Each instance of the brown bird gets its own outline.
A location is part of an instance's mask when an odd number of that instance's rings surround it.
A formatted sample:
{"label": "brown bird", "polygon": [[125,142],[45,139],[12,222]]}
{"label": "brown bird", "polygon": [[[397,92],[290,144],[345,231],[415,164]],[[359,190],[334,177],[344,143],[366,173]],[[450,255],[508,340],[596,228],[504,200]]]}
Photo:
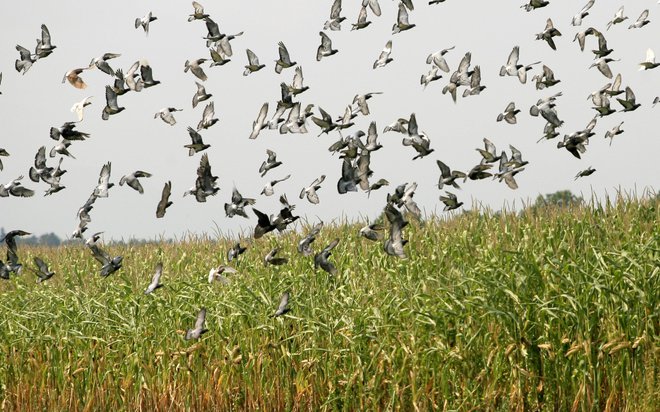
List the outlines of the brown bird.
{"label": "brown bird", "polygon": [[62,82],[63,84],[67,79],[71,85],[78,89],[86,89],[87,85],[79,75],[85,70],[90,68],[77,68],[68,71],[64,76]]}

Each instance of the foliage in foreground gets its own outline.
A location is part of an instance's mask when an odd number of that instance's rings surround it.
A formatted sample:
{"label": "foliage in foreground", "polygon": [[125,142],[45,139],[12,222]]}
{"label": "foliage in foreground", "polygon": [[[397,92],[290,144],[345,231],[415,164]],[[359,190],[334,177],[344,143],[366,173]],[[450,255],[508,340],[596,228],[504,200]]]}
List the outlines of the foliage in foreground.
{"label": "foliage in foreground", "polygon": [[[228,285],[206,283],[208,269],[224,262],[229,241],[192,240],[183,243],[109,247],[110,252],[124,255],[124,268],[106,279],[98,277],[98,265],[83,246],[67,246],[54,249],[23,248],[18,251],[25,264],[40,255],[58,274],[42,285],[28,271],[0,284],[0,388],[3,410],[276,410],[431,410],[655,410],[658,398],[659,348],[660,207],[657,200],[621,200],[610,206],[533,209],[519,215],[461,214],[450,220],[413,223],[406,229],[408,261],[388,257],[378,245],[357,236],[356,226],[325,227],[315,243],[317,251],[336,237],[342,239],[331,257],[340,271],[335,278],[314,269],[312,259],[296,254],[297,233],[266,237],[251,244]],[[184,331],[192,326],[200,306],[208,308],[207,332],[198,343],[183,340]],[[157,262],[163,261],[165,287],[148,296],[142,294]],[[291,261],[282,267],[265,267],[261,258],[276,244]],[[281,318],[270,318],[283,291],[291,290],[291,312]]]}

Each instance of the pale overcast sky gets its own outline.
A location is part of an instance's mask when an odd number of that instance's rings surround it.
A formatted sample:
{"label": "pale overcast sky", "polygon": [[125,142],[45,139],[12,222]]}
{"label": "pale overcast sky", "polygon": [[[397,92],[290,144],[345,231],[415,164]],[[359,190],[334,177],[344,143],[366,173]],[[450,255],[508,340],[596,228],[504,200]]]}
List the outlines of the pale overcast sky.
{"label": "pale overcast sky", "polygon": [[[496,209],[534,199],[537,195],[567,189],[584,196],[614,194],[618,188],[628,191],[658,188],[660,168],[657,158],[660,146],[656,129],[660,107],[652,108],[653,97],[660,94],[660,70],[637,71],[648,47],[660,52],[660,12],[654,0],[625,1],[628,21],[604,30],[623,1],[598,0],[579,28],[569,24],[586,1],[552,0],[549,6],[528,13],[520,8],[522,1],[450,0],[435,6],[416,0],[410,19],[414,29],[392,36],[398,2],[381,0],[382,16],[368,16],[374,22],[365,30],[349,31],[360,10],[358,1],[344,1],[342,31],[328,33],[339,53],[317,63],[315,56],[324,22],[328,19],[332,1],[286,0],[247,0],[236,2],[202,2],[223,33],[245,33],[231,42],[235,54],[226,66],[205,69],[219,122],[201,135],[212,147],[207,152],[221,191],[203,204],[181,194],[194,185],[200,154],[190,157],[182,146],[191,142],[185,129],[199,122],[205,103],[191,109],[196,77],[183,71],[185,61],[209,56],[205,43],[206,27],[202,21],[186,22],[193,9],[189,1],[131,1],[95,2],[30,0],[0,3],[0,48],[2,52],[0,110],[3,128],[0,143],[12,156],[2,158],[1,185],[25,174],[24,185],[37,191],[33,198],[0,198],[0,224],[5,230],[22,229],[38,234],[52,232],[66,239],[77,225],[76,212],[96,186],[102,164],[112,162],[112,183],[136,169],[152,172],[153,178],[141,180],[146,192],[142,195],[125,186],[111,188],[109,198],[96,201],[88,234],[104,230],[106,239],[178,237],[186,233],[215,233],[215,223],[225,233],[254,228],[256,217],[248,210],[249,218],[226,218],[223,207],[235,184],[244,196],[257,198],[256,208],[269,214],[278,211],[278,194],[286,193],[300,215],[328,222],[337,217],[374,217],[384,208],[386,193],[400,183],[416,181],[419,185],[415,198],[425,212],[442,214],[436,159],[465,172],[479,162],[483,137],[491,139],[500,151],[514,144],[530,163],[517,177],[518,191],[491,180],[467,181],[460,192],[452,189],[467,206],[480,203]],[[295,70],[273,71],[280,39],[303,69],[309,90],[296,98],[304,104],[313,103],[337,117],[359,92],[383,91],[369,101],[372,115],[359,117],[348,133],[367,129],[370,121],[376,121],[383,148],[371,155],[372,182],[385,177],[392,185],[368,196],[363,192],[338,195],[336,188],[342,161],[326,150],[339,137],[336,132],[318,137],[319,128],[310,121],[308,135],[283,135],[265,129],[256,140],[248,140],[253,122],[263,102],[270,102],[269,119],[280,96],[280,82],[290,83]],[[600,119],[582,161],[555,145],[562,135],[583,129],[595,114],[588,95],[610,81],[595,69],[589,69],[597,41],[590,36],[584,53],[573,40],[576,32],[591,26],[603,32],[618,61],[611,64],[613,73],[622,73],[624,86],[631,86],[642,106],[632,113],[619,113]],[[118,97],[126,111],[101,121],[105,87],[113,78],[97,70],[82,73],[88,87],[82,91],[60,81],[67,70],[83,66],[106,51],[123,54],[109,63],[126,71],[135,60],[147,59],[160,86]],[[75,119],[69,108],[87,95],[94,96],[78,129],[93,136],[68,148],[77,159],[64,159],[63,191],[43,198],[47,184],[28,181],[28,170],[40,145],[49,149],[56,143],[49,138],[49,128]],[[418,79],[429,70],[425,62],[428,53],[455,46],[446,57],[453,72],[466,51],[472,52],[472,66],[480,65],[485,89],[479,97],[459,98],[457,104],[441,92],[450,75],[422,89]],[[527,64],[540,60],[554,71],[561,84],[538,92],[530,78],[542,68],[536,65],[524,86],[514,77],[499,77],[499,70],[515,45],[520,46],[520,63]],[[420,129],[429,135],[434,153],[413,162],[414,149],[402,146],[400,133],[381,134],[384,126],[415,111]],[[558,116],[565,121],[558,139],[538,143],[546,121],[529,116],[529,107],[538,99],[562,91],[564,95],[557,101]],[[43,22],[49,27],[56,50],[21,76],[14,69],[16,43],[33,50]],[[298,198],[299,190],[321,174],[327,174],[316,206]],[[165,181],[173,181],[172,205],[163,219],[156,219],[155,210]],[[534,36],[543,30],[549,17],[564,36],[556,38],[557,52]],[[257,172],[268,148],[276,151],[283,165],[261,178]],[[268,67],[244,78],[245,48],[253,50]],[[521,109],[516,126],[494,120],[511,100]],[[153,117],[164,106],[183,108],[172,127]],[[265,181],[291,173],[293,178],[276,186],[276,197],[259,196]],[[393,63],[373,71],[371,65],[391,38]],[[134,28],[134,20],[150,11],[156,16],[148,35]],[[610,147],[603,134],[623,120],[623,132]],[[647,7],[651,23],[640,29],[627,29]],[[574,181],[575,173],[590,166],[598,169],[592,176]],[[622,107],[612,98],[612,108]]]}

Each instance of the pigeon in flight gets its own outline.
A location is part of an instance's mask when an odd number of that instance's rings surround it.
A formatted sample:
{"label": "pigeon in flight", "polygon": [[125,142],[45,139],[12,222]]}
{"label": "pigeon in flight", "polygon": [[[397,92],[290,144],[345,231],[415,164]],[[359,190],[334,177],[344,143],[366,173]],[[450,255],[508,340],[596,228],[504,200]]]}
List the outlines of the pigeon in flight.
{"label": "pigeon in flight", "polygon": [[184,73],[189,71],[199,79],[205,82],[208,78],[201,66],[201,65],[209,59],[201,58],[192,61],[186,60],[184,66]]}
{"label": "pigeon in flight", "polygon": [[241,246],[240,242],[237,242],[235,245],[228,250],[227,255],[228,261],[230,262],[235,259],[238,260],[239,256],[244,253],[247,249],[246,247]]}
{"label": "pigeon in flight", "polygon": [[118,185],[122,186],[125,184],[142,194],[145,192],[138,178],[148,178],[152,176],[150,173],[138,170],[128,175],[124,175],[120,180]]}
{"label": "pigeon in flight", "polygon": [[248,65],[245,66],[245,70],[242,75],[246,76],[260,70],[265,67],[265,64],[260,64],[259,60],[257,56],[254,52],[249,49],[246,49],[246,52],[248,60]]}
{"label": "pigeon in flight", "polygon": [[280,41],[278,44],[279,59],[275,61],[276,65],[275,66],[275,72],[279,74],[281,73],[283,69],[295,66],[297,62],[291,60],[289,53],[284,43]]}
{"label": "pigeon in flight", "polygon": [[590,166],[586,169],[582,171],[581,171],[575,176],[574,180],[576,180],[581,177],[586,177],[594,173],[597,170]]}
{"label": "pigeon in flight", "polygon": [[205,87],[201,84],[197,82],[194,83],[197,85],[197,90],[192,100],[192,107],[195,108],[198,104],[198,103],[209,99],[213,95],[206,92]]}
{"label": "pigeon in flight", "polygon": [[156,211],[156,218],[160,218],[164,217],[167,208],[168,208],[174,203],[168,200],[171,194],[171,181],[168,181],[164,186],[162,192],[160,201],[158,203]]}
{"label": "pigeon in flight", "polygon": [[191,144],[184,145],[184,147],[189,149],[189,156],[192,156],[199,152],[205,150],[211,146],[210,144],[206,144],[204,143],[201,135],[191,127],[188,127],[187,130],[192,142]]}
{"label": "pigeon in flight", "polygon": [[113,53],[105,53],[102,55],[92,59],[89,65],[89,69],[95,67],[107,74],[114,77],[115,75],[115,70],[109,65],[107,61],[111,59],[121,57],[121,54]]}
{"label": "pigeon in flight", "polygon": [[306,196],[308,201],[313,204],[319,204],[319,198],[316,192],[318,190],[321,188],[321,184],[325,179],[325,175],[322,175],[316,179],[308,186],[303,188],[300,193],[299,198],[302,199]]}
{"label": "pigeon in flight", "polygon": [[288,307],[289,303],[289,291],[285,291],[281,297],[281,299],[278,308],[274,314],[270,316],[273,317],[278,317],[283,315],[290,311],[290,308]]}
{"label": "pigeon in flight", "polygon": [[214,125],[220,119],[214,118],[215,114],[214,107],[214,102],[210,102],[205,108],[203,112],[202,120],[198,124],[197,129],[198,131],[202,129],[207,129]]}
{"label": "pigeon in flight", "polygon": [[385,48],[383,49],[378,58],[374,63],[373,65],[373,69],[380,68],[378,67],[383,67],[392,61],[394,60],[390,56],[390,55],[392,51],[392,42],[390,39],[386,44]]}
{"label": "pigeon in flight", "polygon": [[527,71],[531,70],[534,65],[541,63],[540,61],[535,62],[525,66],[525,65],[518,64],[519,58],[519,46],[515,46],[512,50],[510,54],[506,65],[501,67],[500,72],[500,76],[517,76],[522,84],[526,83],[527,75]]}
{"label": "pigeon in flight", "polygon": [[629,26],[629,29],[640,28],[644,27],[646,24],[650,23],[650,20],[648,20],[649,10],[645,9],[640,15],[637,20],[633,24]]}
{"label": "pigeon in flight", "polygon": [[40,258],[35,256],[33,260],[37,269],[32,271],[38,276],[37,283],[41,283],[51,278],[55,275],[55,272],[51,271],[46,263]]}
{"label": "pigeon in flight", "polygon": [[88,96],[79,102],[74,103],[70,110],[73,113],[75,113],[77,118],[79,122],[83,120],[84,110],[85,106],[91,105],[91,101],[89,100],[93,97],[92,96]]}
{"label": "pigeon in flight", "polygon": [[113,257],[99,247],[97,242],[100,237],[100,233],[97,233],[85,242],[90,249],[94,258],[102,264],[100,272],[101,276],[106,277],[119,270],[122,266],[123,256],[117,256]]}
{"label": "pigeon in flight", "polygon": [[328,57],[334,55],[339,51],[336,49],[332,49],[332,42],[330,38],[322,31],[318,33],[321,37],[321,45],[317,48],[316,60],[321,61],[324,57]]}
{"label": "pigeon in flight", "polygon": [[385,229],[382,225],[375,223],[371,224],[367,224],[359,230],[359,234],[364,237],[370,240],[375,241],[379,241],[383,239],[383,234],[379,232]]}
{"label": "pigeon in flight", "polygon": [[452,171],[450,169],[446,164],[439,160],[436,160],[437,164],[441,171],[441,175],[438,181],[437,185],[439,189],[442,189],[444,185],[450,185],[460,190],[460,186],[456,182],[457,179],[462,178],[464,179],[468,176],[464,173],[456,170]]}
{"label": "pigeon in flight", "polygon": [[389,237],[385,241],[383,247],[384,251],[389,255],[405,259],[406,255],[403,248],[408,241],[402,238],[402,230],[408,223],[408,221],[404,220],[403,216],[389,201],[385,208],[385,216],[390,225]]}
{"label": "pigeon in flight", "polygon": [[106,98],[106,105],[103,110],[102,115],[102,120],[108,120],[110,116],[119,113],[126,109],[123,107],[119,107],[117,100],[117,94],[111,86],[106,86],[106,90],[105,94]]}
{"label": "pigeon in flight", "polygon": [[182,111],[182,109],[179,109],[171,107],[167,107],[159,110],[159,112],[155,113],[154,118],[155,119],[159,117],[166,123],[172,126],[176,124],[176,121],[173,115],[173,113],[178,111]]}
{"label": "pigeon in flight", "polygon": [[204,13],[204,9],[202,5],[199,3],[193,0],[192,5],[194,9],[194,13],[189,15],[188,20],[188,22],[191,22],[195,20],[203,20],[211,16],[208,16],[210,15]]}
{"label": "pigeon in flight", "polygon": [[231,218],[235,215],[238,215],[243,217],[248,218],[244,208],[246,206],[255,204],[255,199],[249,198],[244,198],[238,191],[234,186],[232,193],[231,203],[224,203],[224,209],[226,213],[226,217]]}
{"label": "pigeon in flight", "polygon": [[0,197],[7,197],[11,195],[17,197],[31,197],[34,195],[34,191],[23,186],[22,187],[21,181],[23,178],[23,174],[9,183],[2,185],[0,183]]}
{"label": "pigeon in flight", "polygon": [[198,202],[206,202],[206,197],[215,195],[220,190],[216,185],[218,177],[212,175],[211,166],[206,153],[204,153],[201,158],[199,167],[197,169],[197,176],[194,187],[184,193],[184,196],[189,194],[194,195]]}
{"label": "pigeon in flight", "polygon": [[463,205],[463,202],[458,202],[457,197],[456,195],[450,192],[446,191],[445,190],[446,195],[444,196],[440,195],[440,199],[445,205],[443,211],[448,211],[456,209]]}
{"label": "pigeon in flight", "polygon": [[328,260],[332,250],[337,246],[339,242],[339,238],[336,238],[320,252],[314,256],[314,265],[315,269],[319,267],[331,275],[336,276],[337,270],[334,264]]}
{"label": "pigeon in flight", "polygon": [[270,265],[279,266],[288,263],[288,259],[283,257],[278,257],[276,256],[280,249],[279,247],[274,247],[276,248],[271,249],[269,253],[264,257],[264,264],[266,265]]}
{"label": "pigeon in flight", "polygon": [[150,294],[156,290],[157,289],[162,287],[164,286],[160,283],[160,279],[162,275],[162,271],[163,267],[162,262],[160,262],[156,265],[155,269],[155,272],[150,283],[147,288],[144,292],[144,294]]}
{"label": "pigeon in flight", "polygon": [[208,281],[209,283],[213,283],[215,281],[219,281],[224,284],[226,284],[230,281],[222,273],[229,273],[233,274],[238,273],[237,270],[229,266],[224,265],[220,265],[217,267],[211,268],[210,272],[209,270]]}
{"label": "pigeon in flight", "polygon": [[137,29],[140,27],[142,27],[144,31],[148,36],[149,32],[149,27],[151,22],[157,20],[157,17],[153,16],[151,11],[144,16],[145,17],[135,19],[135,28]]}
{"label": "pigeon in flight", "polygon": [[109,182],[111,171],[111,162],[107,162],[107,163],[103,165],[99,177],[98,184],[94,191],[94,195],[97,197],[108,197],[108,193],[109,189],[113,187],[114,183]]}
{"label": "pigeon in flight", "polygon": [[409,17],[407,9],[403,2],[401,2],[398,7],[397,22],[393,25],[392,29],[392,33],[395,34],[414,28],[417,25],[409,23]]}
{"label": "pigeon in flight", "polygon": [[267,102],[262,105],[257,118],[253,123],[252,131],[248,139],[255,139],[259,136],[260,131],[267,127],[266,119],[268,110],[268,104]]}
{"label": "pigeon in flight", "polygon": [[15,67],[16,71],[25,75],[27,72],[37,60],[37,57],[34,55],[27,49],[17,44],[16,49],[19,53],[19,58],[15,62]]}
{"label": "pigeon in flight", "polygon": [[517,109],[516,110],[514,102],[510,102],[505,109],[504,112],[499,114],[497,118],[497,122],[504,120],[510,124],[516,124],[517,122],[516,115],[521,111]]}
{"label": "pigeon in flight", "polygon": [[78,89],[84,89],[88,86],[80,76],[84,70],[88,70],[90,68],[75,68],[77,69],[72,69],[66,72],[61,82],[64,83],[67,81],[73,86]]}
{"label": "pigeon in flight", "polygon": [[151,66],[145,61],[140,61],[140,74],[144,87],[147,88],[155,86],[161,83],[159,80],[154,80],[153,76],[153,72]]}
{"label": "pigeon in flight", "polygon": [[205,328],[206,308],[201,308],[197,316],[194,328],[187,330],[185,337],[186,340],[198,339],[205,333],[209,330]]}
{"label": "pigeon in flight", "polygon": [[54,50],[57,46],[52,45],[50,32],[45,24],[41,24],[41,39],[37,39],[37,45],[35,50],[35,54],[38,60],[46,57],[50,55]]}
{"label": "pigeon in flight", "polygon": [[262,164],[259,169],[259,173],[261,173],[261,177],[264,177],[267,172],[272,169],[281,165],[283,163],[277,160],[276,156],[277,156],[275,152],[267,148],[266,152],[268,157],[266,161],[262,162]]}
{"label": "pigeon in flight", "polygon": [[3,239],[0,239],[0,242],[4,241],[6,245],[7,249],[6,255],[7,257],[7,263],[3,265],[10,274],[12,272],[18,274],[22,271],[22,264],[19,263],[19,259],[17,254],[17,250],[16,237],[21,237],[31,235],[31,233],[21,230],[13,230],[7,233],[6,233]]}

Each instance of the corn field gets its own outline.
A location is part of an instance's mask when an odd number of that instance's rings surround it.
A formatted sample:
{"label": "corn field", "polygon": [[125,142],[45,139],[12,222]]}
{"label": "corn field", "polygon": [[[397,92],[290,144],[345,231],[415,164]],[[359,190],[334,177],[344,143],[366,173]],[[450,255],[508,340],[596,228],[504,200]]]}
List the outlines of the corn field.
{"label": "corn field", "polygon": [[[386,256],[381,245],[358,236],[359,226],[347,223],[324,227],[313,245],[318,251],[335,238],[341,239],[330,258],[339,270],[335,277],[314,268],[313,259],[297,253],[296,244],[306,229],[244,242],[249,249],[235,262],[227,284],[206,282],[209,269],[222,263],[236,239],[192,238],[174,243],[156,242],[143,245],[105,245],[111,254],[124,256],[123,268],[105,279],[98,275],[99,266],[83,244],[55,248],[19,247],[23,273],[0,283],[0,410],[14,411],[175,410],[333,410],[346,411],[369,410],[658,411],[659,391],[660,204],[658,200],[621,198],[610,203],[560,208],[530,208],[518,213],[465,212],[451,218],[412,222],[405,229],[407,260]],[[185,330],[192,327],[200,307],[207,307],[206,332],[198,341],[184,341]],[[57,275],[40,284],[28,269],[36,255],[48,263]],[[158,262],[163,264],[162,288],[147,296],[143,293]],[[276,245],[290,262],[281,266],[266,266],[262,258]],[[291,311],[280,317],[271,317],[283,292],[289,290]]]}

